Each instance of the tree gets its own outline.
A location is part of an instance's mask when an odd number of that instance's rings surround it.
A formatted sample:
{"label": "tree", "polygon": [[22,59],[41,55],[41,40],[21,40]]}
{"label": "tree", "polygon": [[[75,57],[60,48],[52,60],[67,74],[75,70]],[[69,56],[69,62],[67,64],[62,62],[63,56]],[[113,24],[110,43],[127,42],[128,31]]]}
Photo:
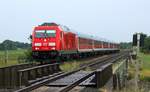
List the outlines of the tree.
{"label": "tree", "polygon": [[131,49],[132,47],[132,42],[127,42],[129,43],[125,42],[121,42],[120,45],[120,49]]}
{"label": "tree", "polygon": [[5,42],[4,40],[2,44],[3,48],[3,49],[12,50],[16,50],[17,49],[16,45],[13,41],[9,40],[5,40]]}
{"label": "tree", "polygon": [[149,53],[150,53],[150,36],[149,36],[145,38],[144,43],[144,47],[142,48],[142,52]]}
{"label": "tree", "polygon": [[1,43],[0,44],[0,50],[6,50],[4,49],[11,50],[15,50],[19,48],[24,49],[26,49],[31,48],[31,44],[20,42],[8,40],[6,40]]}

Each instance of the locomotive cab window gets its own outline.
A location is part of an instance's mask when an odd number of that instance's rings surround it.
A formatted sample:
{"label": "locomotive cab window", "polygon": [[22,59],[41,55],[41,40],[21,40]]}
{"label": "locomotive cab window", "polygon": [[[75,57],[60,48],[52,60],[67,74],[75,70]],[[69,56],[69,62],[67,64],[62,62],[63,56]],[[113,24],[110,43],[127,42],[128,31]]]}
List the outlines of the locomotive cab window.
{"label": "locomotive cab window", "polygon": [[35,37],[38,38],[44,38],[45,36],[45,31],[43,30],[38,31],[40,30],[36,31],[35,32]]}
{"label": "locomotive cab window", "polygon": [[56,37],[56,31],[54,30],[39,30],[41,31],[38,30],[36,31],[35,32],[35,37],[38,38],[43,38],[52,37]]}
{"label": "locomotive cab window", "polygon": [[46,33],[48,37],[56,37],[56,31],[54,30],[47,30]]}

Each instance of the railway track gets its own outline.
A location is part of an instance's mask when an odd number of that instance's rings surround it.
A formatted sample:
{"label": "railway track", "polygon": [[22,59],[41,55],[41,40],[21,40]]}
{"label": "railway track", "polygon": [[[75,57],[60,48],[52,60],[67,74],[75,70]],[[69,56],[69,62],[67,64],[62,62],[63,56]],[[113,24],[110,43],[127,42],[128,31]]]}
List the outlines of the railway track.
{"label": "railway track", "polygon": [[77,73],[79,73],[84,70],[88,68],[88,67],[92,67],[92,71],[89,72],[80,77],[68,85],[66,85],[66,86],[59,89],[58,91],[61,92],[66,92],[70,90],[80,84],[87,79],[93,76],[97,70],[95,69],[100,68],[101,68],[101,69],[105,67],[107,67],[113,63],[116,62],[121,59],[126,58],[129,54],[127,53],[129,53],[127,50],[126,52],[122,52],[117,54],[111,55],[106,56],[101,58],[97,58],[92,60],[88,63],[79,68],[69,72],[60,73],[60,74],[53,76],[41,79],[40,79],[28,86],[22,88],[14,92],[28,92],[34,90],[43,86],[45,86],[56,81],[63,79],[66,77],[73,75]]}

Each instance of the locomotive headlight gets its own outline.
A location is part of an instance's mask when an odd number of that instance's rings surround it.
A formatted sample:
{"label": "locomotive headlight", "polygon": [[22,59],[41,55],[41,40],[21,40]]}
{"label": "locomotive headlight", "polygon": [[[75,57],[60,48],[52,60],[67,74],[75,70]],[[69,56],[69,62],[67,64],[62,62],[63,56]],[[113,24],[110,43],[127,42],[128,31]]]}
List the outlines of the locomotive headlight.
{"label": "locomotive headlight", "polygon": [[39,50],[40,49],[36,47],[35,50]]}
{"label": "locomotive headlight", "polygon": [[35,43],[35,46],[41,46],[41,43]]}
{"label": "locomotive headlight", "polygon": [[48,44],[50,45],[48,46],[53,46],[57,45],[53,42],[52,42]]}
{"label": "locomotive headlight", "polygon": [[50,48],[53,50],[55,50],[55,47],[52,47],[54,48]]}

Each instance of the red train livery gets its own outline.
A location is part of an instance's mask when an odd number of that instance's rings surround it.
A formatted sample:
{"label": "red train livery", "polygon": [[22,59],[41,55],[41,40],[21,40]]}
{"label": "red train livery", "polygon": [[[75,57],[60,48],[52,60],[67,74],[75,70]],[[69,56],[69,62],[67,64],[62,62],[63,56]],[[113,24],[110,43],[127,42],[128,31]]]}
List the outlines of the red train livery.
{"label": "red train livery", "polygon": [[43,23],[43,24],[38,26],[34,28],[34,30],[32,34],[32,50],[34,58],[48,58],[63,57],[63,58],[70,57],[74,57],[91,54],[102,53],[111,52],[115,52],[119,51],[119,44],[114,43],[106,41],[101,39],[95,38],[94,37],[81,34],[79,34],[70,30],[72,29],[67,28],[69,27],[59,25],[55,23]]}

